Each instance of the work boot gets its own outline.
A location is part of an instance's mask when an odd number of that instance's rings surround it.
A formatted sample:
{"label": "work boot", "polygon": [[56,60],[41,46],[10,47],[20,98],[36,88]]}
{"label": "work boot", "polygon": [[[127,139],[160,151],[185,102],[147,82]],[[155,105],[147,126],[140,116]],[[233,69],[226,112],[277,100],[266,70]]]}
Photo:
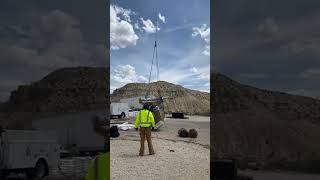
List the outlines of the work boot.
{"label": "work boot", "polygon": [[143,156],[144,155],[144,151],[140,150],[139,152],[139,156]]}
{"label": "work boot", "polygon": [[149,155],[154,155],[155,153],[156,152],[153,152],[149,153]]}

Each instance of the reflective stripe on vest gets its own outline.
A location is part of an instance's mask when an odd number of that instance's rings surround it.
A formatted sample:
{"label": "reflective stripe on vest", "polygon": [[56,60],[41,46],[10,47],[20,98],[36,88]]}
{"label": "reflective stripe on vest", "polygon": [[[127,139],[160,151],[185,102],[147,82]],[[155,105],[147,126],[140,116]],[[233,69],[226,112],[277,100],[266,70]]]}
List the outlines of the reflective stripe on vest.
{"label": "reflective stripe on vest", "polygon": [[94,170],[94,180],[98,180],[98,164],[99,156],[97,156],[94,160],[94,168],[93,166]]}
{"label": "reflective stripe on vest", "polygon": [[141,122],[138,124],[152,124],[149,122]]}

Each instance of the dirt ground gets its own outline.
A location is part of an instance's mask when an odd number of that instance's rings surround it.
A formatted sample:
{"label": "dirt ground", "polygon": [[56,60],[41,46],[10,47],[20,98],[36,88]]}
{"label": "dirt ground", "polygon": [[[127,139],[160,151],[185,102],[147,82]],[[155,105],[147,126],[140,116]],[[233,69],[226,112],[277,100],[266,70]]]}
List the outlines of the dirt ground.
{"label": "dirt ground", "polygon": [[[165,118],[165,126],[158,132],[153,132],[152,137],[154,148],[157,154],[150,156],[149,154],[142,157],[138,156],[139,146],[139,134],[136,130],[120,131],[120,137],[111,139],[110,143],[111,161],[111,179],[184,179],[195,179],[199,180],[204,179],[209,179],[210,175],[210,151],[209,147],[210,143],[210,118],[201,116],[190,116],[189,119],[179,119]],[[194,139],[190,138],[180,138],[177,133],[180,128],[190,129],[195,128],[198,132],[198,138]],[[148,148],[145,149],[145,154],[148,154]]]}

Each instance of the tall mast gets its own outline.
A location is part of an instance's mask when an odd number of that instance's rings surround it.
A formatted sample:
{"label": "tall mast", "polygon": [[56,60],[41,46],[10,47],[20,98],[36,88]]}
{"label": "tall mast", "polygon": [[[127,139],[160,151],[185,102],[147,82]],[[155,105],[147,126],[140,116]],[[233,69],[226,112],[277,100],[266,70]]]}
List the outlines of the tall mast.
{"label": "tall mast", "polygon": [[[156,21],[155,34],[155,40],[153,51],[152,62],[150,71],[149,76],[148,82],[150,85],[152,73],[154,61],[155,60],[157,70],[156,74],[157,72],[157,81],[159,81],[159,63],[158,59],[157,46],[158,46],[157,41],[158,25],[158,20]],[[145,96],[146,99],[149,96],[150,86]]]}
{"label": "tall mast", "polygon": [[157,81],[159,81],[159,63],[158,59],[157,46],[157,39],[158,25],[158,21],[157,19],[156,26],[155,41],[155,46],[156,50],[154,51],[156,51],[156,55],[157,69]]}

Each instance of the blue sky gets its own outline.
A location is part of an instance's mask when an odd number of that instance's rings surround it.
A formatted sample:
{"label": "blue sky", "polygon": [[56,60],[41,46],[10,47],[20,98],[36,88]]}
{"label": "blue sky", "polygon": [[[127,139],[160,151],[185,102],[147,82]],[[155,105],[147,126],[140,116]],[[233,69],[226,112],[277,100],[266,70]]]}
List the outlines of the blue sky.
{"label": "blue sky", "polygon": [[[110,40],[111,46],[110,57],[111,55],[110,64],[111,92],[115,89],[132,82],[147,82],[151,64],[155,34],[158,21],[158,29],[157,33],[158,39],[158,48],[159,66],[160,76],[158,79],[181,85],[187,88],[209,92],[210,66],[210,48],[209,44],[210,38],[210,0],[195,0],[173,1],[166,0],[162,1],[154,0],[112,0],[110,7]],[[152,81],[156,81],[156,74],[153,72]]]}

